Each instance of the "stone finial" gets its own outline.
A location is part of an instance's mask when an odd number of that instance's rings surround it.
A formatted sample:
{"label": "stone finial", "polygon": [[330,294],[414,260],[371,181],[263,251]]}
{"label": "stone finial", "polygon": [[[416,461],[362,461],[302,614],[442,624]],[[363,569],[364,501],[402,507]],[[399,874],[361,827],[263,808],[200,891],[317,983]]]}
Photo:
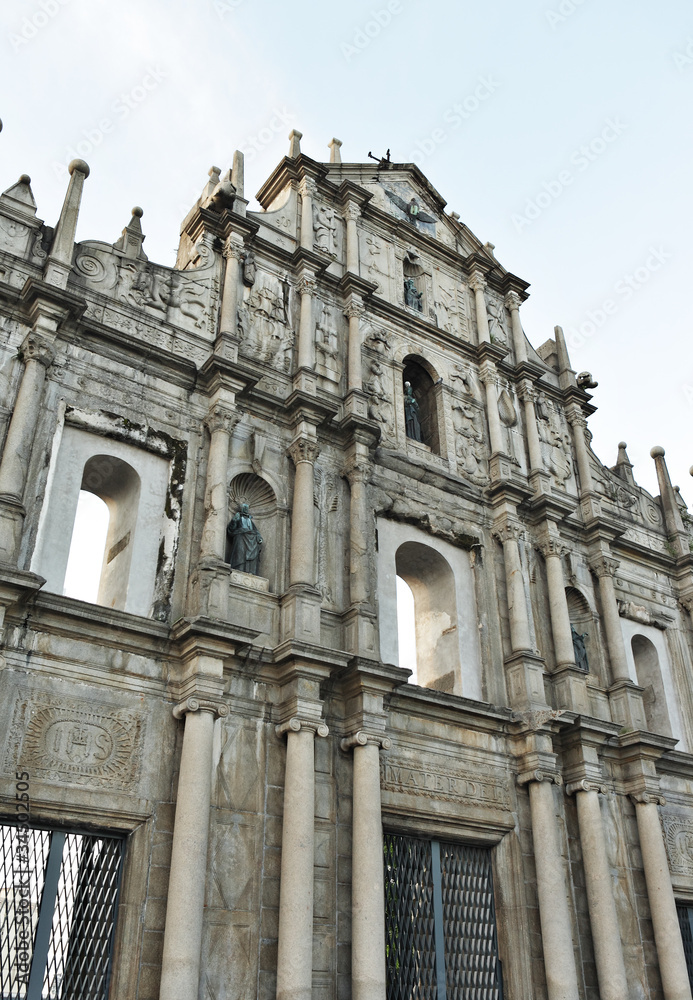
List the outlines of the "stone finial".
{"label": "stone finial", "polygon": [[30,185],[32,180],[28,174],[22,174],[14,185],[11,186],[0,195],[0,201],[22,215],[35,216],[36,212],[36,205]]}
{"label": "stone finial", "polygon": [[233,164],[231,174],[231,182],[235,188],[237,198],[244,198],[244,155],[240,150],[235,150],[233,156]]}
{"label": "stone finial", "polygon": [[693,466],[691,466],[689,470],[689,473],[692,477],[693,475]]}
{"label": "stone finial", "polygon": [[303,135],[300,131],[294,129],[289,133],[290,147],[288,156],[292,159],[296,158],[301,154],[300,141]]}
{"label": "stone finial", "polygon": [[122,252],[126,258],[131,259],[139,258],[144,260],[148,259],[142,248],[142,244],[145,238],[142,232],[140,220],[143,214],[143,209],[138,206],[134,206],[131,211],[132,216],[127,226],[123,229],[121,237],[113,244],[114,248]]}
{"label": "stone finial", "polygon": [[635,482],[632,471],[633,466],[629,459],[626,450],[627,446],[626,442],[621,441],[618,446],[618,453],[616,465],[612,470],[624,480],[632,484],[636,483]]}
{"label": "stone finial", "polygon": [[46,265],[44,275],[46,282],[62,288],[66,288],[68,275],[71,270],[75,236],[84,181],[89,175],[90,169],[87,163],[80,159],[74,159],[68,166],[70,178],[65,198]]}
{"label": "stone finial", "polygon": [[333,137],[327,146],[330,148],[330,163],[341,164],[341,152],[340,150],[343,142]]}
{"label": "stone finial", "polygon": [[677,555],[684,555],[689,553],[688,538],[684,528],[680,510],[665,460],[665,450],[660,446],[654,446],[649,453],[655,462],[658,484],[660,492],[660,500],[669,539],[676,551]]}
{"label": "stone finial", "polygon": [[571,370],[570,361],[564,334],[562,328],[557,325],[554,329],[559,373]]}

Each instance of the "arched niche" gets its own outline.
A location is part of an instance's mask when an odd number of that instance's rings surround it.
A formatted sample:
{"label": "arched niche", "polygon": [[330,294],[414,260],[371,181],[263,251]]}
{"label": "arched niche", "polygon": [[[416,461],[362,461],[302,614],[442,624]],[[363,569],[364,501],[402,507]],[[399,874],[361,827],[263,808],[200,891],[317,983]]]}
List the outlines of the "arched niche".
{"label": "arched niche", "polygon": [[590,673],[598,677],[600,673],[600,666],[598,652],[599,645],[595,622],[588,602],[584,595],[577,589],[573,587],[567,587],[565,591],[570,622],[578,634],[584,637],[584,641]]}
{"label": "arched niche", "polygon": [[404,358],[404,365],[402,378],[403,384],[409,382],[412,388],[414,397],[419,406],[419,420],[421,425],[422,443],[426,444],[436,455],[441,453],[440,443],[438,403],[436,392],[434,388],[436,380],[430,367],[420,358],[411,355]]}
{"label": "arched niche", "polygon": [[[279,559],[282,550],[281,533],[277,518],[278,508],[277,499],[273,488],[265,479],[253,473],[243,472],[234,476],[229,484],[228,503],[229,522],[242,504],[247,504],[254,522],[261,534],[263,541],[258,570],[258,576],[268,579],[270,590],[277,592],[280,568]],[[229,560],[230,544],[227,536],[226,560]]]}
{"label": "arched niche", "polygon": [[106,503],[109,511],[109,523],[98,593],[96,603],[123,610],[126,604],[133,554],[134,538],[139,506],[141,487],[140,476],[130,464],[112,455],[99,454],[91,457],[85,464],[82,477],[81,490],[95,494]]}
{"label": "arched niche", "polygon": [[482,698],[481,664],[474,576],[469,552],[406,524],[379,517],[377,522],[378,602],[381,659],[387,663],[401,664],[398,636],[397,596],[397,576],[406,582],[414,597],[414,622],[417,656],[417,684],[478,700]]}
{"label": "arched niche", "polygon": [[631,646],[638,684],[645,689],[643,699],[648,731],[669,737],[673,735],[666,695],[657,649],[651,640],[640,634],[634,634],[631,639]]}

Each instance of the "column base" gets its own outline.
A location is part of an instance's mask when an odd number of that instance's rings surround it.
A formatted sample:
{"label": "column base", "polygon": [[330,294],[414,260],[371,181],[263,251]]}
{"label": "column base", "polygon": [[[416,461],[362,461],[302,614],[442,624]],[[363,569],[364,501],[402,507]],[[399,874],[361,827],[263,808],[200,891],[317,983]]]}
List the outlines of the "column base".
{"label": "column base", "polygon": [[586,681],[586,674],[574,664],[566,663],[558,666],[551,676],[553,684],[556,705],[557,709],[569,710],[580,715],[592,715]]}
{"label": "column base", "polygon": [[628,729],[647,731],[647,725],[643,702],[643,689],[628,679],[622,679],[614,682],[608,690],[612,718],[614,722]]}
{"label": "column base", "polygon": [[316,589],[307,585],[296,584],[282,597],[280,625],[281,640],[295,639],[315,644],[319,644],[321,640],[320,615],[322,596]]}
{"label": "column base", "polygon": [[198,566],[193,572],[190,585],[191,605],[191,613],[195,615],[228,621],[229,605],[229,584],[232,570],[229,565],[219,560],[209,560]]}
{"label": "column base", "polygon": [[238,354],[239,340],[238,335],[230,332],[221,332],[215,341],[213,350],[215,355],[220,357],[228,361],[236,362],[238,358]]}
{"label": "column base", "polygon": [[21,540],[26,511],[22,503],[15,497],[8,495],[0,496],[0,562],[15,564]]}
{"label": "column base", "polygon": [[377,659],[378,654],[376,638],[376,617],[372,612],[365,610],[362,606],[356,605],[349,609],[344,616],[344,642],[345,650],[372,659]]}
{"label": "column base", "polygon": [[515,653],[505,659],[505,668],[510,706],[514,709],[521,711],[534,711],[548,708],[544,688],[544,662],[542,658],[530,650],[524,650]]}
{"label": "column base", "polygon": [[345,399],[344,408],[345,415],[355,416],[364,419],[368,419],[368,395],[360,389],[353,389],[347,395]]}
{"label": "column base", "polygon": [[507,480],[511,480],[515,468],[511,459],[507,456],[498,452],[492,455],[489,461],[489,467],[490,477],[492,481]]}
{"label": "column base", "polygon": [[313,396],[315,396],[316,392],[318,377],[316,372],[309,368],[301,367],[296,372],[293,377],[292,383],[293,391]]}

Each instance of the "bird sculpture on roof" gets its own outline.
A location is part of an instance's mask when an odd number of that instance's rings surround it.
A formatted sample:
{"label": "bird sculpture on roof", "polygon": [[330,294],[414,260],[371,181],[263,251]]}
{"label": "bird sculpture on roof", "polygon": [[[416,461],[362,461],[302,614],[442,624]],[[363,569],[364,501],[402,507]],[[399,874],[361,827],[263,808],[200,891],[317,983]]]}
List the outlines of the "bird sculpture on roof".
{"label": "bird sculpture on roof", "polygon": [[408,203],[402,198],[390,190],[385,189],[386,194],[390,199],[405,215],[408,221],[414,225],[418,222],[427,223],[435,223],[436,219],[427,213],[421,211],[417,199],[413,196]]}

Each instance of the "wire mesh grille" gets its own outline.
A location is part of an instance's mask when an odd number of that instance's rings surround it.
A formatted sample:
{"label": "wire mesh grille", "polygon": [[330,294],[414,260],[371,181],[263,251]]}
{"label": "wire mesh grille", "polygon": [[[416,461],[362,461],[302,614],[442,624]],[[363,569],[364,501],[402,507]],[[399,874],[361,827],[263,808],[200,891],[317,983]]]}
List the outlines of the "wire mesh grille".
{"label": "wire mesh grille", "polygon": [[[2,905],[0,931],[0,1000],[107,1000],[111,950],[115,922],[119,879],[124,841],[119,838],[74,834],[52,836],[48,831],[26,830],[29,847],[28,856],[17,852],[24,831],[8,826],[2,826]],[[14,877],[17,857],[23,862],[30,887],[30,925],[20,921]],[[22,934],[30,926],[28,956],[31,972],[30,985],[27,989],[28,969],[20,967]],[[50,862],[60,874],[50,890],[46,874]],[[42,926],[46,927],[42,943]]]}
{"label": "wire mesh grille", "polygon": [[431,868],[431,842],[385,834],[384,840],[385,862],[385,908],[387,979],[387,1000],[437,1000],[433,904],[433,886]]}
{"label": "wire mesh grille", "polygon": [[441,844],[441,877],[444,923],[447,999],[452,1000],[501,1000],[490,852],[486,849],[461,845]]}
{"label": "wire mesh grille", "polygon": [[33,947],[51,835],[46,831],[33,830],[24,827],[0,826],[0,997],[15,1000],[26,1000],[28,976],[33,954]]}
{"label": "wire mesh grille", "polygon": [[693,906],[677,903],[677,911],[682,938],[689,980],[693,989]]}
{"label": "wire mesh grille", "polygon": [[[438,852],[431,849],[431,841],[386,834],[384,839],[385,869],[387,984],[387,1000],[502,1000],[501,970],[498,955],[490,852],[482,848],[446,843],[440,843],[440,865],[436,860]],[[440,886],[441,907],[437,912],[442,925],[437,928],[440,954],[436,954],[436,918],[434,886]],[[436,968],[442,969],[438,990]],[[443,998],[443,968],[446,994]]]}

